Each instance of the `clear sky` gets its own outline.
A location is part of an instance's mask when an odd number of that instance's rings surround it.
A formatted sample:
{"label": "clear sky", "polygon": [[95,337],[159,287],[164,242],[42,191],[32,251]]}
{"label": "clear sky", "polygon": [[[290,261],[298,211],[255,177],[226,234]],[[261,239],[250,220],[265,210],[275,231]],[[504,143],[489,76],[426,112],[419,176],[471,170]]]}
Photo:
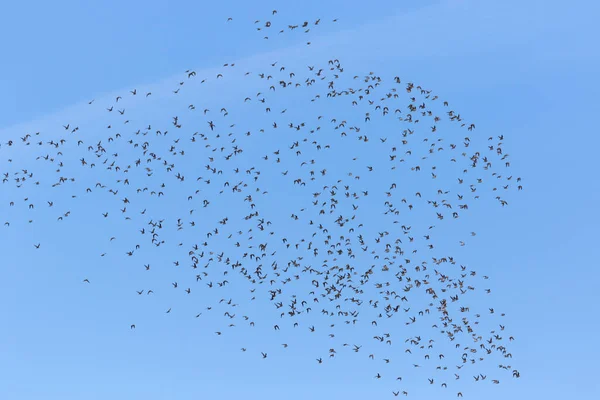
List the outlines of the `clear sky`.
{"label": "clear sky", "polygon": [[[0,186],[0,222],[11,222],[0,228],[0,399],[346,399],[393,398],[392,390],[406,390],[413,399],[453,398],[459,390],[470,399],[599,399],[598,368],[596,286],[599,275],[595,252],[599,219],[595,206],[600,194],[596,153],[600,144],[593,117],[598,108],[600,58],[596,50],[598,4],[590,1],[423,1],[417,5],[394,1],[338,1],[271,2],[107,1],[88,5],[78,1],[3,3],[0,20],[4,59],[0,66],[0,173],[27,170],[35,175],[18,188],[13,180]],[[521,379],[512,379],[508,370],[495,386],[491,382],[502,357],[482,366],[489,380],[475,383],[469,370],[457,381],[449,368],[448,391],[437,384],[445,380],[440,371],[415,372],[412,363],[427,363],[404,353],[404,338],[411,333],[427,336],[430,329],[404,325],[408,313],[374,327],[368,321],[353,326],[318,315],[325,302],[299,317],[299,328],[282,318],[264,294],[269,282],[256,289],[256,301],[237,273],[209,275],[198,283],[193,277],[206,268],[190,269],[187,252],[193,243],[202,243],[213,226],[236,232],[236,220],[249,212],[230,196],[217,196],[196,178],[211,179],[213,189],[227,179],[210,174],[204,143],[230,147],[226,134],[236,131],[245,157],[270,155],[255,165],[263,174],[257,185],[271,195],[256,201],[258,210],[293,242],[311,236],[315,229],[289,221],[289,210],[313,206],[280,171],[299,176],[298,155],[275,166],[275,147],[288,154],[294,130],[269,130],[261,140],[258,130],[278,120],[282,129],[290,120],[314,125],[317,114],[335,137],[319,136],[318,142],[333,147],[319,152],[303,144],[301,157],[318,159],[316,171],[327,168],[329,180],[319,179],[314,191],[333,185],[349,164],[360,180],[342,176],[357,192],[393,181],[413,199],[413,187],[433,190],[404,169],[384,173],[381,137],[392,141],[404,128],[375,119],[364,128],[364,118],[335,99],[309,102],[316,92],[325,97],[327,80],[288,97],[276,79],[266,85],[258,74],[308,76],[308,65],[326,69],[330,59],[338,59],[345,69],[337,90],[360,86],[354,75],[376,74],[390,87],[396,77],[431,90],[477,128],[468,135],[485,149],[487,138],[503,135],[503,151],[510,154],[510,175],[522,177],[524,190],[507,193],[508,207],[501,207],[489,193],[455,221],[437,221],[431,208],[421,207],[407,217],[419,239],[435,223],[435,246],[490,279],[479,285],[492,291],[461,300],[464,306],[498,309],[508,335],[514,336],[507,361],[520,371]],[[100,164],[108,156],[123,165],[134,163],[140,152],[124,141],[150,124],[150,134],[134,138],[166,153],[170,146],[187,154],[164,156],[188,174],[182,183],[154,162],[152,178],[132,167],[130,188],[122,183],[123,172],[107,171]],[[332,145],[339,138],[330,121],[334,117],[361,126],[371,144]],[[159,248],[138,230],[164,217],[165,227]],[[438,134],[447,146],[466,132],[443,122]],[[279,35],[274,28],[320,19],[307,35],[299,29]],[[376,224],[381,213],[361,197],[358,214]],[[371,336],[392,332],[395,350],[382,349]],[[99,159],[85,149],[101,140],[108,154]],[[134,190],[144,186],[167,195],[143,197]],[[63,149],[34,144],[67,138]],[[196,131],[211,137],[192,146],[189,138]],[[241,177],[228,177],[231,186],[254,177],[241,171]],[[343,342],[365,346],[358,355],[342,346]],[[498,320],[483,314],[481,324],[498,328]],[[257,91],[268,97],[272,112],[266,114]],[[285,252],[283,243],[272,240],[267,251]],[[274,21],[267,41],[258,26]],[[214,257],[229,242],[214,238]],[[190,202],[185,198],[191,187],[203,189]],[[255,244],[264,243],[266,235],[254,228]],[[450,187],[440,164],[438,184]],[[51,188],[59,176],[76,179]],[[35,159],[46,154],[57,159],[54,164]],[[310,280],[297,283],[305,297]],[[225,279],[231,282],[225,287],[206,288]],[[374,261],[362,257],[362,272]],[[30,147],[18,139],[31,133]],[[327,356],[331,345],[338,351],[334,359]],[[184,229],[177,231],[176,219],[183,218]],[[402,107],[409,97],[399,89]],[[340,207],[339,213],[349,215],[354,210]],[[182,125],[180,130],[172,124],[175,115]],[[228,226],[216,222],[229,215]],[[231,297],[237,308],[224,306]],[[202,198],[212,203],[204,212]],[[242,315],[257,323],[252,329]],[[429,254],[424,244],[417,254]],[[81,168],[82,153],[89,165]],[[366,236],[379,233],[376,225]],[[400,231],[390,235],[407,239]]]}

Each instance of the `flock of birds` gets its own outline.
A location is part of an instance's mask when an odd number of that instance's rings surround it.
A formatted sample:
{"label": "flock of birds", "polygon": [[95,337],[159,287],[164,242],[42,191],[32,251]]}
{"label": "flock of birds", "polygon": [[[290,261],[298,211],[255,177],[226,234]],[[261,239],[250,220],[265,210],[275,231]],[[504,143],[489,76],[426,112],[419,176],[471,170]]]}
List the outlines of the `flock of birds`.
{"label": "flock of birds", "polygon": [[[261,317],[277,335],[324,334],[333,344],[314,360],[320,365],[345,350],[388,364],[400,357],[411,368],[429,369],[426,384],[457,388],[463,375],[478,382],[500,383],[501,377],[479,371],[468,374],[486,359],[499,358],[497,370],[517,379],[520,372],[510,365],[512,336],[505,334],[504,314],[478,301],[467,303],[488,280],[448,253],[453,246],[466,246],[474,231],[461,238],[435,241],[437,229],[460,219],[473,204],[489,200],[506,207],[506,192],[522,189],[521,180],[508,174],[509,156],[503,150],[503,136],[471,137],[476,127],[429,90],[395,77],[387,80],[373,72],[349,77],[339,59],[292,70],[276,60],[260,71],[243,72],[243,76],[263,89],[213,109],[192,102],[164,119],[164,112],[144,115],[153,122],[135,120],[126,109],[127,100],[150,101],[152,93],[133,89],[98,109],[111,120],[97,139],[67,120],[60,135],[49,137],[38,131],[1,144],[3,192],[13,184],[14,193],[32,192],[2,206],[5,229],[11,228],[11,207],[22,207],[31,212],[40,207],[61,208],[69,201],[90,203],[85,212],[111,224],[125,224],[120,235],[110,236],[108,243],[130,240],[123,255],[145,274],[157,268],[176,271],[183,280],[172,279],[161,287],[136,289],[139,296],[172,289],[201,300],[216,290],[225,323],[214,335],[223,336],[228,328],[258,325],[251,315],[241,315],[242,302],[269,302],[273,312],[261,307]],[[211,79],[189,69],[167,96],[176,99],[189,87],[201,87],[206,81],[225,82],[236,64],[230,63]],[[37,146],[37,167],[17,168],[6,152],[17,146]],[[167,251],[173,265],[160,265],[136,259],[144,248]],[[350,334],[357,328],[374,333],[367,338],[339,341],[338,330]],[[271,12],[272,21],[255,21],[260,34],[277,28],[277,11]],[[307,32],[322,23],[318,20],[287,25],[289,31]],[[393,396],[408,396],[401,376],[393,376]],[[238,293],[226,292],[231,284],[247,288],[247,296]],[[55,216],[60,224],[72,215],[66,207]],[[376,350],[367,354],[361,350],[366,340],[374,343]],[[199,318],[217,307],[211,304],[191,317]],[[257,358],[268,359],[269,348],[257,350]],[[137,235],[121,233],[134,225]],[[93,276],[86,276],[82,283],[93,284]],[[143,328],[132,321],[129,330]],[[383,379],[381,372],[374,372],[374,379]],[[31,250],[44,249],[40,241]],[[463,397],[459,387],[451,393]],[[99,195],[99,203],[87,200]],[[235,121],[237,107],[242,118]],[[169,314],[175,307],[164,307]]]}

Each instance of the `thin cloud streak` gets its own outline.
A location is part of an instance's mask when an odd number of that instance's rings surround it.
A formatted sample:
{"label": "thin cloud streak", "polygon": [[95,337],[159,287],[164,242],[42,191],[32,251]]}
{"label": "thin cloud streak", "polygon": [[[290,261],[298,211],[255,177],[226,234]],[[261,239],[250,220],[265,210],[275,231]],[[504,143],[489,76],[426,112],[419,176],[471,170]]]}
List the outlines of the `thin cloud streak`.
{"label": "thin cloud streak", "polygon": [[[431,69],[431,63],[436,59],[446,62],[464,58],[466,62],[477,64],[480,60],[469,60],[470,55],[485,53],[486,48],[497,53],[501,47],[506,51],[527,53],[528,44],[548,33],[552,21],[540,24],[541,28],[537,30],[527,29],[527,25],[538,19],[549,17],[550,11],[538,14],[536,18],[520,13],[515,13],[510,4],[483,5],[471,0],[456,1],[452,0],[413,11],[399,14],[380,21],[322,36],[310,36],[311,45],[307,46],[305,42],[238,60],[223,60],[237,65],[230,69],[217,66],[196,71],[198,75],[192,80],[188,80],[185,73],[163,79],[159,82],[147,84],[136,84],[95,97],[95,104],[110,105],[119,94],[125,97],[134,86],[138,91],[138,98],[151,91],[153,100],[169,96],[180,80],[186,80],[187,89],[204,79],[203,95],[216,101],[222,88],[213,86],[217,73],[227,74],[225,79],[233,91],[242,91],[252,87],[244,73],[249,70],[255,73],[257,68],[267,68],[274,62],[291,67],[302,62],[325,64],[329,59],[338,58],[346,66],[368,74],[364,68],[371,68],[375,59],[379,65],[395,60],[401,61],[398,75],[409,76],[403,79],[418,79],[424,60]],[[32,120],[0,129],[0,136],[3,140],[53,127],[57,127],[75,118],[80,121],[91,121],[101,117],[97,110],[84,102],[68,107],[61,111]],[[429,34],[426,26],[435,26],[435,32],[446,31],[447,35],[442,36]],[[511,80],[510,74],[494,77],[494,84]],[[445,66],[441,62],[437,69],[443,70]],[[523,30],[528,33],[529,37],[522,36]],[[129,107],[135,108],[137,104],[128,104]],[[462,82],[461,87],[470,83]],[[187,90],[182,90],[182,98]],[[510,23],[510,29],[505,25]],[[472,82],[477,85],[482,82]]]}
{"label": "thin cloud streak", "polygon": [[[421,20],[429,14],[442,21],[449,16],[444,12],[452,8],[452,2],[448,2],[407,13],[394,16],[380,22],[367,24],[358,28],[344,30],[336,33],[319,36],[308,36],[312,44],[307,47],[305,39],[299,44],[279,49],[238,60],[228,60],[236,64],[235,72],[245,71],[255,71],[257,67],[266,68],[272,62],[280,60],[280,64],[290,65],[305,61],[317,60],[325,64],[329,58],[344,58],[341,62],[357,61],[361,64],[372,61],[372,57],[387,58],[380,47],[391,44],[394,40],[389,36],[395,36],[402,31],[410,31],[417,24],[412,20]],[[45,127],[59,126],[76,117],[80,121],[89,121],[98,118],[99,114],[85,102],[73,105],[55,113],[0,129],[0,138],[10,138],[27,133],[37,132]],[[155,83],[145,84],[134,84],[130,87],[99,95],[90,95],[90,100],[94,99],[95,104],[112,104],[117,95],[125,96],[134,86],[138,91],[138,96],[152,91],[152,98],[172,95],[171,91],[182,78],[189,82],[182,71],[181,75],[172,76]],[[220,66],[198,70],[194,81],[200,81],[206,77],[205,88],[210,88],[211,80],[224,69]],[[206,96],[217,96],[216,92],[207,91]],[[228,77],[229,84],[233,84],[231,73]],[[417,36],[420,42],[426,42],[422,36]],[[239,81],[244,77],[242,72]]]}

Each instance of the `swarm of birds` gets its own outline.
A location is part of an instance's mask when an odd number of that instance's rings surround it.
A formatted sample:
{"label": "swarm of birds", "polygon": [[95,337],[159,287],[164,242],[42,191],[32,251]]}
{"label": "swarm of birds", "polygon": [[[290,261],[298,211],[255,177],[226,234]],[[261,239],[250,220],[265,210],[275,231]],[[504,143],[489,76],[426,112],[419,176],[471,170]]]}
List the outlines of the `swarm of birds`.
{"label": "swarm of birds", "polygon": [[[259,71],[242,72],[241,77],[262,89],[211,110],[203,104],[203,95],[194,91],[206,82],[225,82],[238,71],[233,63],[227,63],[216,76],[201,78],[189,68],[167,95],[177,107],[169,116],[159,113],[137,117],[129,114],[127,104],[152,101],[152,93],[133,89],[103,107],[90,100],[89,105],[110,120],[98,137],[86,133],[71,121],[65,121],[60,134],[36,132],[2,143],[3,191],[16,197],[2,206],[5,229],[12,229],[11,208],[23,207],[33,214],[42,205],[56,211],[56,223],[64,223],[72,214],[68,202],[91,204],[83,210],[99,224],[121,225],[120,234],[111,235],[97,256],[105,257],[118,242],[124,250],[121,254],[142,274],[185,269],[185,279],[171,279],[161,287],[136,289],[136,295],[150,296],[156,292],[177,291],[198,301],[216,295],[217,303],[203,306],[203,312],[220,312],[225,323],[214,335],[226,338],[227,329],[258,326],[253,315],[239,311],[252,302],[268,302],[273,314],[262,315],[260,323],[287,339],[302,333],[327,337],[327,348],[314,356],[316,368],[344,351],[375,362],[374,380],[391,380],[391,396],[408,395],[401,376],[379,373],[378,366],[401,364],[425,372],[424,384],[456,388],[451,396],[463,397],[458,381],[470,368],[473,381],[499,384],[500,372],[517,379],[521,373],[510,364],[512,335],[505,333],[504,314],[474,298],[477,293],[488,294],[487,277],[462,264],[451,249],[461,252],[477,232],[439,234],[485,200],[506,207],[508,192],[522,190],[521,179],[509,174],[510,160],[503,147],[503,135],[484,137],[474,134],[475,126],[431,91],[397,76],[385,78],[374,72],[349,76],[340,60],[334,59],[293,70],[276,59]],[[319,19],[282,24],[275,9],[265,21],[255,21],[256,30],[266,41],[271,33],[307,33],[325,24]],[[36,147],[36,164],[23,169],[6,153],[21,145]],[[173,260],[171,265],[156,265],[142,254],[142,249],[160,250]],[[493,379],[477,368],[493,357],[498,359]],[[367,327],[374,333],[367,338],[354,336],[355,326]],[[188,94],[198,100],[181,106],[177,100],[189,86]],[[244,294],[227,291],[232,282],[248,289]],[[256,359],[268,359],[269,349],[256,349]],[[43,243],[35,241],[31,250],[44,251]],[[93,285],[93,276],[85,276],[81,283]],[[132,320],[128,330],[144,329]],[[162,310],[168,314],[177,310],[175,305]],[[103,199],[95,203],[85,199],[94,196]],[[73,178],[83,171],[84,181]],[[200,311],[189,318],[201,318]]]}

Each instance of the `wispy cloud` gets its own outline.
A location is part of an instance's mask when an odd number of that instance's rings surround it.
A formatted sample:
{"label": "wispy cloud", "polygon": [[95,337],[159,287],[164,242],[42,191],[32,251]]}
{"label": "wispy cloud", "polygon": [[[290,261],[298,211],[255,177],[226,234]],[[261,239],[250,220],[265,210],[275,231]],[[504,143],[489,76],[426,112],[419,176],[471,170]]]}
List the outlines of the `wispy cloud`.
{"label": "wispy cloud", "polygon": [[[244,77],[246,71],[258,72],[266,70],[270,63],[279,61],[279,65],[291,67],[319,62],[326,63],[328,59],[337,58],[345,65],[363,73],[373,70],[417,78],[424,75],[418,71],[438,71],[442,77],[450,60],[461,60],[467,72],[470,64],[482,64],[477,58],[487,53],[509,51],[513,53],[527,50],[536,39],[548,34],[551,19],[544,24],[543,19],[551,15],[551,11],[538,9],[535,4],[529,4],[527,11],[540,11],[536,14],[524,12],[514,12],[511,2],[492,5],[470,0],[451,0],[418,10],[391,16],[383,20],[325,35],[311,37],[310,47],[303,40],[299,44],[259,54],[240,60],[223,60],[235,63],[236,67],[225,69],[221,66],[196,71],[197,77],[188,81],[184,73],[150,84],[133,84],[128,88],[98,95],[90,94],[90,99],[95,98],[94,105],[110,105],[117,95],[125,96],[134,86],[140,93],[135,102],[129,102],[128,107],[134,108],[142,104],[143,96],[146,92],[152,92],[152,102],[169,97],[179,81],[186,80],[187,89],[205,79],[201,92],[208,99],[216,99],[223,93],[224,83],[232,94],[252,88],[253,81]],[[90,106],[85,102],[68,107],[61,111],[29,121],[0,129],[0,138],[6,139],[46,129],[55,129],[75,118],[79,121],[92,121],[102,116],[97,107]],[[496,84],[508,78],[506,74],[493,77]],[[218,72],[226,75],[222,80],[215,79]],[[454,76],[460,76],[460,71],[453,71]],[[186,89],[180,95],[185,96]]]}

